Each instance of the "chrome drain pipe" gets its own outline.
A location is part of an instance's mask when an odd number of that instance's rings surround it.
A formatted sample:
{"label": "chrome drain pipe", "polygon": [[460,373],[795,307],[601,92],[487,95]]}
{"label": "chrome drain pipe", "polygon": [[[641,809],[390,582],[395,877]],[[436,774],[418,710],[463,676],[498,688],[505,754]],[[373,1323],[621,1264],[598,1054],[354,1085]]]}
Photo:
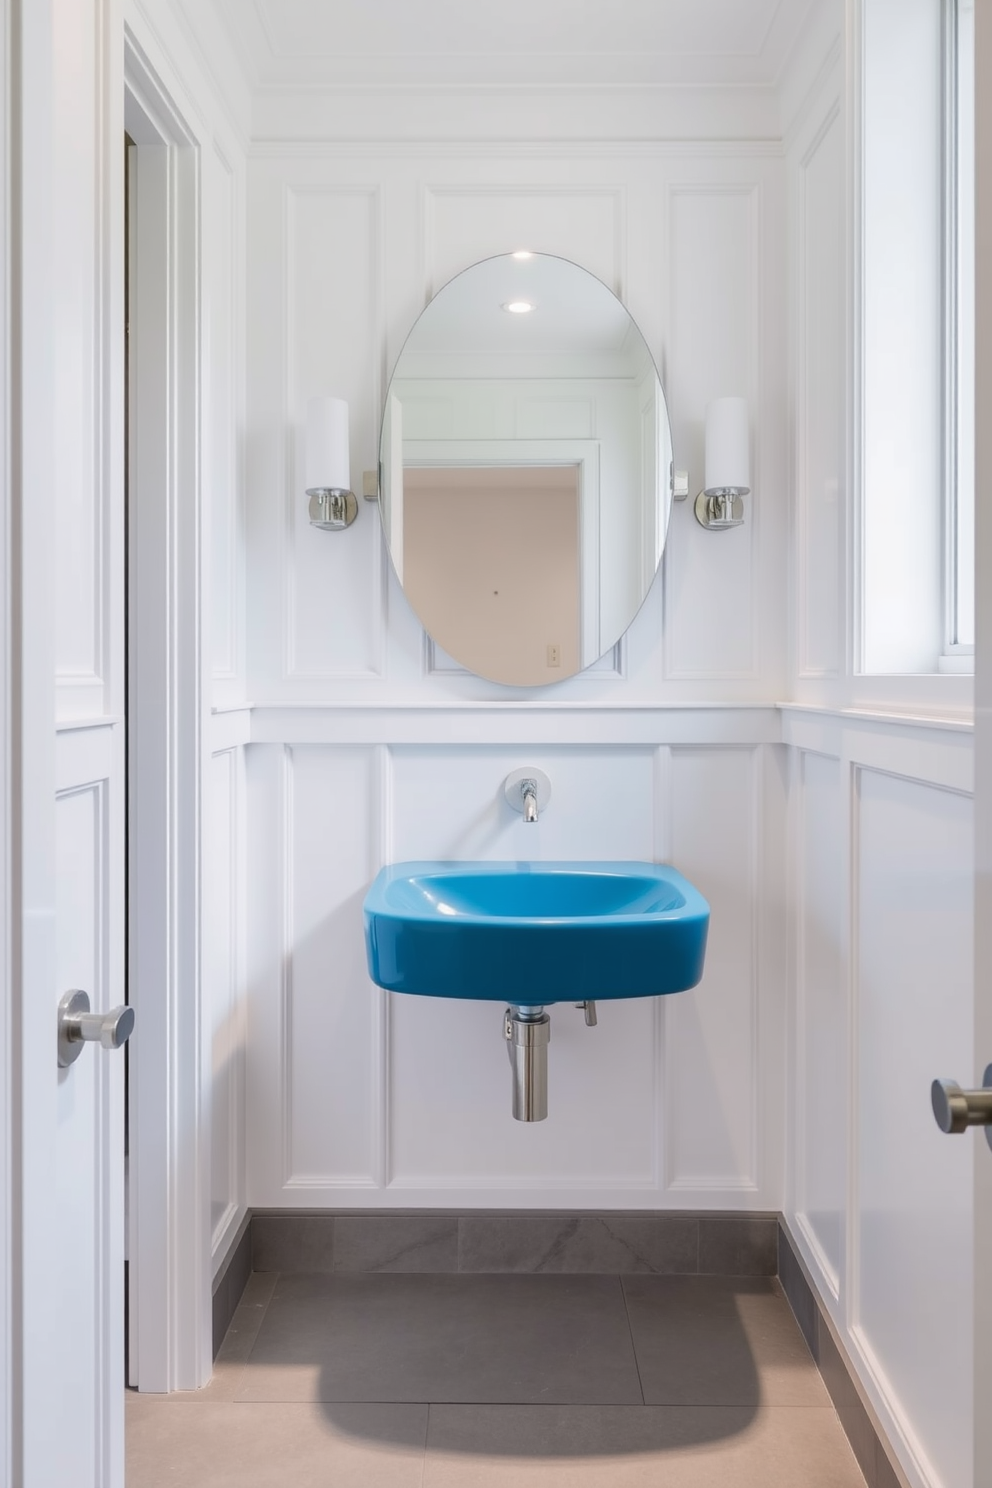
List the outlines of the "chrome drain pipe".
{"label": "chrome drain pipe", "polygon": [[509,1006],[504,1014],[504,1036],[513,1074],[513,1118],[519,1121],[539,1121],[547,1118],[547,1076],[548,1046],[550,1039],[550,1017],[542,1007]]}

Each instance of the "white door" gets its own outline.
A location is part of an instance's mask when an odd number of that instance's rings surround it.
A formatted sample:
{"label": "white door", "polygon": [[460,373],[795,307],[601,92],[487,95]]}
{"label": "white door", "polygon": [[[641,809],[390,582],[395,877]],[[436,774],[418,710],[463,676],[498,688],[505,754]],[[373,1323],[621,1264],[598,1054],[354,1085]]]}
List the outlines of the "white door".
{"label": "white door", "polygon": [[[974,1054],[975,1069],[958,1073],[961,1084],[981,1084],[983,1069],[992,1064],[992,253],[992,11],[988,5],[976,5],[976,599],[976,646],[975,821],[976,825]],[[974,1276],[973,1477],[974,1488],[992,1488],[992,1151],[981,1130],[952,1138],[972,1143]],[[944,1347],[960,1347],[965,1341],[945,1339]]]}
{"label": "white door", "polygon": [[12,55],[14,126],[6,159],[12,185],[10,383],[10,674],[11,1132],[11,1409],[5,1421],[8,1482],[22,1488],[121,1488],[123,1481],[124,1217],[124,1053],[89,1042],[67,1068],[58,1063],[57,1008],[65,991],[82,988],[97,1011],[124,1001],[123,342],[122,109],[99,92],[120,40],[111,0],[33,0],[19,6]]}
{"label": "white door", "polygon": [[[976,1075],[992,1061],[992,259],[992,14],[988,5],[976,5],[976,650],[976,868],[975,1041]],[[978,1132],[968,1139],[973,1141],[975,1293],[975,1488],[992,1486],[992,1152]]]}

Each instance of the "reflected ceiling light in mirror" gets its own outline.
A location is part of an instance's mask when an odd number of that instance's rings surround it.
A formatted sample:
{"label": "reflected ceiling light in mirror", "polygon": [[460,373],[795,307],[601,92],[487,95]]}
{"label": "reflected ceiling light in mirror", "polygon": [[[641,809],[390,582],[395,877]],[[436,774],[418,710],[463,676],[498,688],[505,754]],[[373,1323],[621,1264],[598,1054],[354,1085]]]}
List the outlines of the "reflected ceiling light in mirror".
{"label": "reflected ceiling light in mirror", "polygon": [[523,300],[514,300],[503,304],[501,308],[506,311],[513,314],[526,314],[531,312],[535,307],[531,302]]}
{"label": "reflected ceiling light in mirror", "polygon": [[358,502],[350,487],[350,465],[348,403],[340,397],[325,396],[309,399],[307,407],[305,465],[310,524],[325,530],[337,531],[351,525],[357,515]]}
{"label": "reflected ceiling light in mirror", "polygon": [[701,525],[711,530],[722,530],[742,525],[744,520],[743,497],[750,492],[749,439],[747,400],[742,397],[722,397],[709,403],[706,407],[704,488],[695,500],[695,515]]}
{"label": "reflected ceiling light in mirror", "polygon": [[512,257],[516,260],[521,261],[533,258],[533,252],[528,250],[520,250],[513,252]]}

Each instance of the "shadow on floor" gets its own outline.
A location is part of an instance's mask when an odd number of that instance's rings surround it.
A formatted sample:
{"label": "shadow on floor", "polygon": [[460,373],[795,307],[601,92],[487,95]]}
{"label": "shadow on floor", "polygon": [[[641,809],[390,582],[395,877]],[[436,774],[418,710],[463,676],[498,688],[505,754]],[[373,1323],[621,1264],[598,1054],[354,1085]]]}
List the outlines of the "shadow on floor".
{"label": "shadow on floor", "polygon": [[746,1431],[761,1404],[823,1404],[822,1383],[775,1279],[665,1276],[359,1273],[279,1276],[252,1345],[238,1399],[246,1403],[315,1401],[336,1433],[394,1448],[422,1445],[426,1413],[389,1407],[430,1406],[430,1434],[442,1450],[512,1457],[580,1457],[675,1450],[720,1441]]}

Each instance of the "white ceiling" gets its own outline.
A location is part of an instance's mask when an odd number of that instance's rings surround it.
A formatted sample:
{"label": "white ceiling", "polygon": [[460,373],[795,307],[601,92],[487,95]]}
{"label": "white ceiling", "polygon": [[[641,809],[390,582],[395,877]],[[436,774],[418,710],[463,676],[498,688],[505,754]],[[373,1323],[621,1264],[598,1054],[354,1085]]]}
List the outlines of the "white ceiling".
{"label": "white ceiling", "polygon": [[485,5],[478,0],[212,0],[253,88],[508,86],[612,88],[674,86],[775,87],[818,0],[503,0]]}

